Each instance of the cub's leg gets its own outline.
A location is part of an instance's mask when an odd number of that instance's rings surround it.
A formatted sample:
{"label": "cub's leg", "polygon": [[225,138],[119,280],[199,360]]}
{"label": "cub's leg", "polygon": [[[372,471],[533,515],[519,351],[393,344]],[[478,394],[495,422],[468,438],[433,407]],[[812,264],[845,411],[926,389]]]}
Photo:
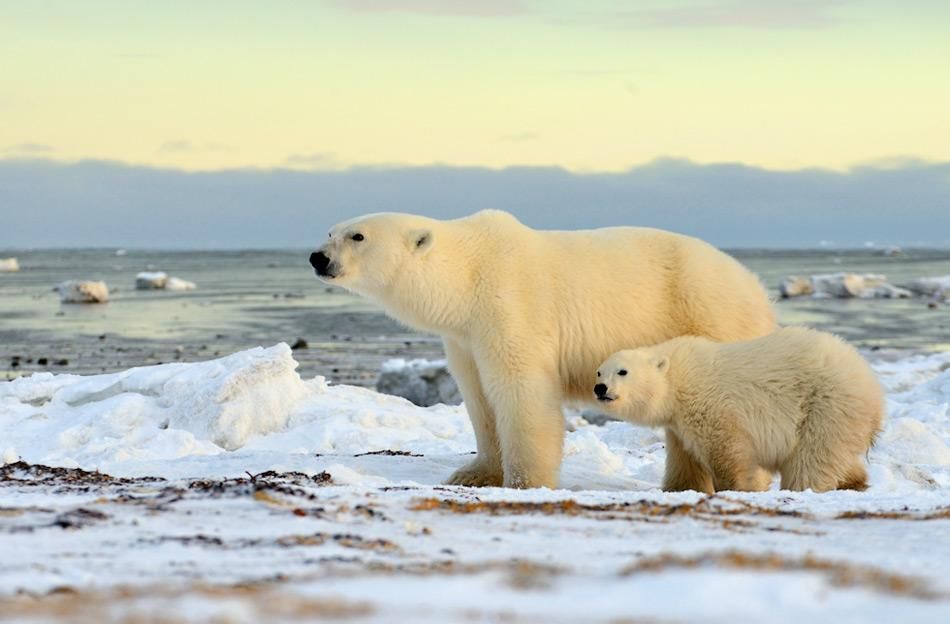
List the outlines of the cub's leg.
{"label": "cub's leg", "polygon": [[847,471],[844,476],[837,485],[837,489],[841,489],[863,491],[867,489],[868,485],[867,472],[862,459],[858,457]]}
{"label": "cub's leg", "polygon": [[460,390],[475,433],[478,453],[474,460],[454,472],[448,479],[447,484],[471,486],[501,486],[503,482],[503,472],[500,448],[495,430],[495,415],[484,393],[475,362],[470,352],[454,341],[446,339],[444,343],[449,368]]}
{"label": "cub's leg", "polygon": [[710,465],[713,475],[713,483],[716,491],[760,491],[768,487],[768,483],[765,479],[766,473],[756,462],[749,442],[745,440],[743,435],[736,434],[730,435],[724,431],[725,435],[717,436],[718,439],[713,441],[708,452]]}
{"label": "cub's leg", "polygon": [[692,490],[711,494],[714,490],[712,478],[708,471],[686,451],[681,440],[672,430],[666,429],[666,445],[667,455],[662,490],[667,491],[681,491]]}

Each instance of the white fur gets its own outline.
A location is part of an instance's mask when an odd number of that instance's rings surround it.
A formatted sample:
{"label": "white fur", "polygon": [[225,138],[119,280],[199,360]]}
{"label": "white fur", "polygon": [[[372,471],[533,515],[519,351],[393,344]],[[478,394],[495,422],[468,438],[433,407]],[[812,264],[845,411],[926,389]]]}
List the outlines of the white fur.
{"label": "white fur", "polygon": [[605,409],[627,420],[644,425],[666,427],[668,437],[683,448],[699,468],[681,466],[676,458],[668,462],[664,490],[693,489],[709,491],[726,489],[757,490],[768,487],[771,472],[781,471],[783,489],[824,491],[838,488],[865,489],[866,473],[862,458],[879,430],[884,412],[883,393],[870,367],[854,349],[832,335],[801,328],[786,328],[755,340],[722,344],[696,337],[680,337],[656,346],[618,352],[601,364],[596,374]]}
{"label": "white fur", "polygon": [[[736,261],[700,240],[655,229],[619,228],[572,232],[532,230],[505,212],[484,211],[460,220],[444,221],[411,215],[386,213],[362,217],[334,226],[329,240],[321,249],[331,260],[329,281],[361,294],[381,305],[391,316],[415,328],[436,333],[443,338],[450,367],[460,387],[478,438],[478,458],[449,478],[452,484],[556,487],[563,439],[562,401],[590,399],[590,375],[595,366],[616,349],[653,344],[687,333],[727,341],[764,335],[774,329],[774,312],[759,281]],[[357,232],[365,238],[359,243],[352,238]]]}

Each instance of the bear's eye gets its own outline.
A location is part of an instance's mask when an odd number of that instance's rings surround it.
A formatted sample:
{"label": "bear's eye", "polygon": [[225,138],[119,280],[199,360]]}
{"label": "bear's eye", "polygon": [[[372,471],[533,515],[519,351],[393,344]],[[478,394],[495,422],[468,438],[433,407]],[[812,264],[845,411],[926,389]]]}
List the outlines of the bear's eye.
{"label": "bear's eye", "polygon": [[598,378],[601,377],[601,373],[598,371],[596,374],[596,375]]}
{"label": "bear's eye", "polygon": [[618,375],[621,376],[625,376],[629,373],[628,372],[626,369],[622,369],[618,371]]}
{"label": "bear's eye", "polygon": [[354,241],[359,242],[364,240],[365,238],[363,234],[361,233],[354,233],[350,238]]}

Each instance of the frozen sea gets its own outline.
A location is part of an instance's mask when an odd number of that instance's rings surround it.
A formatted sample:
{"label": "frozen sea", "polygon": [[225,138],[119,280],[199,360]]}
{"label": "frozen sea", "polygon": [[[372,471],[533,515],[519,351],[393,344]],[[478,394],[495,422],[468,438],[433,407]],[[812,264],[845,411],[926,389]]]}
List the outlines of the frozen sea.
{"label": "frozen sea", "polygon": [[[150,253],[100,251],[16,253],[24,270],[0,276],[0,361],[11,380],[0,384],[0,621],[103,621],[608,622],[797,622],[950,622],[950,307],[919,300],[796,300],[777,303],[781,321],[831,329],[854,341],[870,359],[888,393],[888,418],[879,442],[868,455],[870,486],[868,492],[794,492],[671,494],[659,490],[665,451],[660,432],[611,421],[598,427],[571,413],[559,490],[443,487],[440,482],[472,456],[475,441],[463,406],[422,407],[369,390],[381,362],[390,357],[438,357],[438,342],[393,324],[366,303],[314,281],[303,252]],[[897,285],[922,276],[950,274],[950,252],[910,250],[894,258],[865,251],[741,252],[736,254],[773,288],[784,275],[846,271],[884,273]],[[104,278],[114,290],[111,303],[100,306],[62,306],[50,288],[61,280]],[[134,275],[150,268],[197,282],[199,290],[183,293],[134,291]],[[310,348],[291,350],[285,343],[305,338]]]}

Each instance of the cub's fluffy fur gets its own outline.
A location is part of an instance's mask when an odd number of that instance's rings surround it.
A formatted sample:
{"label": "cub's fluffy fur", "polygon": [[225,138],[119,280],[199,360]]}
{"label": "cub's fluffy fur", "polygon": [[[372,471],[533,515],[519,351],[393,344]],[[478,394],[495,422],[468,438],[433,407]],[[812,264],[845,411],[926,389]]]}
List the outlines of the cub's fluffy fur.
{"label": "cub's fluffy fur", "polygon": [[780,471],[783,489],[824,491],[836,489],[866,489],[867,479],[863,458],[880,429],[884,412],[883,392],[873,372],[856,350],[833,335],[801,328],[786,328],[762,338],[722,345],[700,337],[680,337],[653,347],[617,352],[600,365],[595,393],[608,411],[628,421],[649,426],[662,426],[695,462],[692,469],[684,471],[682,463],[667,464],[663,487],[667,490],[766,490],[771,472]]}

